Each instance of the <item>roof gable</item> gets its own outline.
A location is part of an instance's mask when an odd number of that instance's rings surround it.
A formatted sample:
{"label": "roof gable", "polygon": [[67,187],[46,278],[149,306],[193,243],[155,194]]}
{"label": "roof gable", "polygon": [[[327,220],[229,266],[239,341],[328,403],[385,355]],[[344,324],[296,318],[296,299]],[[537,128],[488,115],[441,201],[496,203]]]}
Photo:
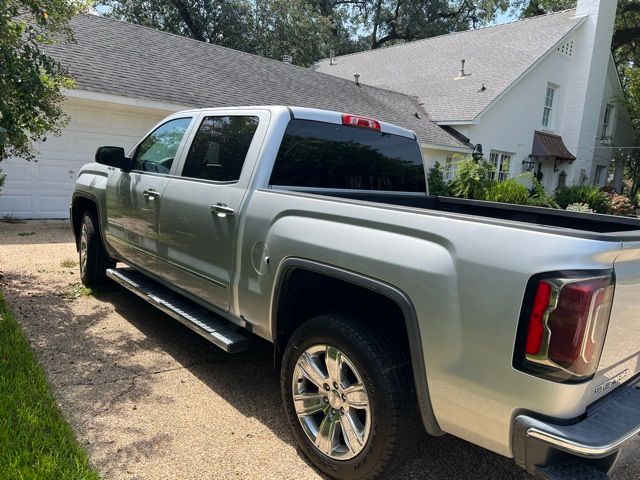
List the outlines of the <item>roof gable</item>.
{"label": "roof gable", "polygon": [[[343,56],[336,58],[332,66],[327,58],[315,65],[318,71],[344,78],[352,78],[354,73],[360,73],[360,82],[417,96],[433,121],[472,121],[499,96],[523,75],[583,20],[575,15],[575,10],[567,10],[476,30],[469,30],[407,43],[400,45]],[[467,76],[457,80],[463,58]]]}
{"label": "roof gable", "polygon": [[415,131],[422,142],[459,147],[463,145],[430,120],[415,97],[370,86],[358,86],[353,82],[270,59],[112,19],[93,15],[79,15],[71,21],[77,43],[57,44],[46,48],[50,54],[67,69],[76,80],[77,89],[196,107],[219,107],[243,105],[291,105],[342,111],[374,117]]}

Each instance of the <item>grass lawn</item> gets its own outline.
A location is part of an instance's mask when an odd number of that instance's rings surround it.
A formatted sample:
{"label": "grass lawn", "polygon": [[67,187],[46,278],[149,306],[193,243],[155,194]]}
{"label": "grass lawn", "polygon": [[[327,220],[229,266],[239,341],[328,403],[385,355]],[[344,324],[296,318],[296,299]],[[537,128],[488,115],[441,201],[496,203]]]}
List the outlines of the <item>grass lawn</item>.
{"label": "grass lawn", "polygon": [[73,432],[62,416],[48,385],[42,368],[37,361],[19,325],[6,305],[4,298],[0,291],[0,479],[57,479],[99,479],[99,475],[89,465],[87,455],[76,441]]}

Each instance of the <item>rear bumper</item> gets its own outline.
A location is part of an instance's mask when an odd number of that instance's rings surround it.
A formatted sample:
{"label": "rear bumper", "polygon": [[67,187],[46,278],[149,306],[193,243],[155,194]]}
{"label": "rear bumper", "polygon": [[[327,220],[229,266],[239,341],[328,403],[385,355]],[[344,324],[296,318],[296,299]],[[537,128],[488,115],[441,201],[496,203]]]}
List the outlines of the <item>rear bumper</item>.
{"label": "rear bumper", "polygon": [[528,415],[519,415],[515,420],[513,435],[513,452],[516,463],[533,474],[540,468],[570,461],[584,463],[604,472],[610,472],[638,454],[640,450],[640,382],[637,379],[620,387],[606,397],[589,407],[586,413],[579,421],[569,424]]}

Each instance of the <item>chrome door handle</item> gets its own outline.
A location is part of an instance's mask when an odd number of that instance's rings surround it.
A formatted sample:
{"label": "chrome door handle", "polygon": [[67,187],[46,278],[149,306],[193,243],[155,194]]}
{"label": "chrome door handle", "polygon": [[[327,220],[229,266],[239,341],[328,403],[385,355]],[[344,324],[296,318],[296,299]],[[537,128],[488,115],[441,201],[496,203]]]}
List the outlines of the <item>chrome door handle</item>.
{"label": "chrome door handle", "polygon": [[157,198],[159,198],[160,194],[154,189],[143,190],[143,196],[148,200],[153,200]]}
{"label": "chrome door handle", "polygon": [[226,204],[222,203],[216,203],[218,204],[213,204],[210,208],[212,213],[215,213],[218,217],[223,218],[227,216],[233,216],[235,212],[233,208],[227,206]]}

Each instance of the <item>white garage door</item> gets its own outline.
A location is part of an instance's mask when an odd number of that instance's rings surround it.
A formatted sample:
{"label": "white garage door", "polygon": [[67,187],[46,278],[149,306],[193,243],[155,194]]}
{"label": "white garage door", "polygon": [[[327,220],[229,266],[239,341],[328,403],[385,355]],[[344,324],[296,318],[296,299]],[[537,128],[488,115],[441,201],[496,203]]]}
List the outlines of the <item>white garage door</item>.
{"label": "white garage door", "polygon": [[69,99],[65,105],[65,109],[70,116],[70,121],[60,137],[52,137],[38,146],[39,154],[36,160],[30,162],[15,158],[0,163],[0,168],[6,176],[5,186],[0,193],[0,215],[8,215],[24,218],[67,218],[71,195],[75,179],[81,166],[92,161],[97,147],[101,145],[111,145],[122,146],[127,150],[155,124],[170,112],[118,105],[81,99]]}

